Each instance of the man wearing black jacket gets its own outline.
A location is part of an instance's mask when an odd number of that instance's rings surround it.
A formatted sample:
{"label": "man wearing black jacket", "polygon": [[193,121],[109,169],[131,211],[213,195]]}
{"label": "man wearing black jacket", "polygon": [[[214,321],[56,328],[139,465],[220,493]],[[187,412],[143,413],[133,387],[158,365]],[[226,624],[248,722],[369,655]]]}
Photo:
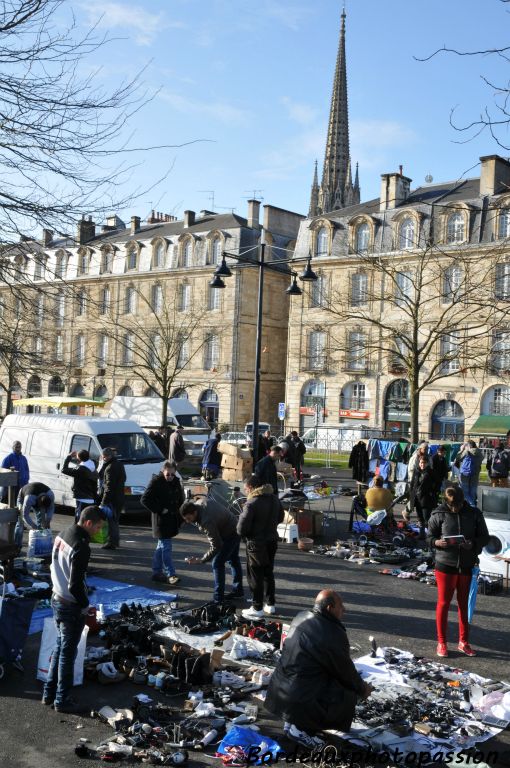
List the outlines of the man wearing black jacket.
{"label": "man wearing black jacket", "polygon": [[183,521],[179,513],[180,508],[184,500],[184,494],[180,480],[176,475],[176,466],[174,462],[166,461],[159,475],[154,475],[141,498],[141,503],[151,514],[153,538],[157,539],[157,545],[153,556],[152,569],[152,580],[173,585],[178,584],[180,580],[176,573],[172,558],[172,538],[176,536]]}
{"label": "man wearing black jacket", "polygon": [[97,494],[97,485],[98,477],[94,463],[90,458],[89,452],[84,449],[77,452],[74,451],[66,457],[62,470],[62,474],[69,476],[73,478],[73,495],[76,501],[75,516],[75,520],[78,521],[80,517],[81,511],[84,507],[95,503]]}
{"label": "man wearing black jacket", "polygon": [[73,683],[74,664],[89,605],[85,576],[90,556],[90,538],[99,531],[105,519],[103,512],[97,506],[89,506],[82,511],[79,521],[61,533],[56,537],[52,552],[51,573],[53,592],[51,603],[57,631],[56,645],[52,652],[50,666],[43,693],[42,702],[47,705],[53,705],[55,711],[68,713],[79,712],[80,708],[69,696]]}
{"label": "man wearing black jacket", "polygon": [[103,449],[102,456],[102,464],[99,470],[99,484],[101,489],[100,500],[100,506],[107,506],[112,510],[112,514],[108,519],[108,541],[103,545],[102,549],[115,549],[119,547],[120,541],[119,518],[124,505],[124,489],[126,478],[125,470],[123,465],[115,456],[114,449],[108,447]]}
{"label": "man wearing black jacket", "polygon": [[274,494],[278,494],[278,490],[276,464],[281,458],[282,450],[280,446],[272,446],[268,455],[258,461],[255,465],[254,472],[260,479],[263,484],[269,484],[272,486]]}
{"label": "man wearing black jacket", "polygon": [[351,660],[349,643],[345,628],[341,621],[345,612],[341,596],[332,590],[322,590],[317,596],[313,610],[299,613],[293,621],[283,647],[281,657],[271,678],[264,706],[268,711],[285,718],[287,735],[312,750],[324,744],[315,734],[321,730],[332,728],[349,732],[357,700],[368,698],[373,688],[364,682]]}

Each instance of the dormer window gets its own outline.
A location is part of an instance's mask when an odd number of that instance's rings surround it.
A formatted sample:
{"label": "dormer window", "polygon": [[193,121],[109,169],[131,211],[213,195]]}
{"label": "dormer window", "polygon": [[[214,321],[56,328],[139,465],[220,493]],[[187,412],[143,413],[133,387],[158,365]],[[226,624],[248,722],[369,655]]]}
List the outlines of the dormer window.
{"label": "dormer window", "polygon": [[506,239],[510,237],[510,209],[506,208],[500,211],[498,219],[498,239]]}
{"label": "dormer window", "polygon": [[447,222],[447,243],[459,243],[464,242],[466,237],[465,232],[465,217],[463,213],[458,211],[449,215]]}
{"label": "dormer window", "polygon": [[409,217],[405,217],[401,223],[399,229],[399,248],[402,250],[413,248],[415,245],[415,223],[413,219]]}
{"label": "dormer window", "polygon": [[326,227],[322,227],[317,231],[316,240],[316,256],[328,256],[328,239],[329,241],[328,232]]}
{"label": "dormer window", "polygon": [[165,252],[165,246],[161,241],[155,244],[153,252],[153,268],[160,268],[164,266]]}
{"label": "dormer window", "polygon": [[132,247],[128,250],[127,257],[127,270],[135,270],[137,267],[137,251],[136,247]]}
{"label": "dormer window", "polygon": [[182,261],[181,266],[184,268],[190,267],[192,262],[192,244],[191,240],[187,240],[182,247]]}
{"label": "dormer window", "polygon": [[363,253],[367,252],[369,247],[370,241],[370,228],[367,222],[362,222],[364,223],[359,224],[356,230],[355,248],[358,253]]}

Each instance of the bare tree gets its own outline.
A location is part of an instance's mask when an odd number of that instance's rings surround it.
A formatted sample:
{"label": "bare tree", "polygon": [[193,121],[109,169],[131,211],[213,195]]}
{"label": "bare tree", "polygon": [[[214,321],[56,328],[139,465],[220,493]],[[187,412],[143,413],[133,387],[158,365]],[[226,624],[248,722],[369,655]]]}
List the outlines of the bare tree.
{"label": "bare tree", "polygon": [[168,402],[177,386],[184,389],[189,385],[197,383],[197,371],[209,366],[214,368],[214,354],[199,365],[198,361],[207,356],[213,335],[207,329],[207,309],[192,302],[184,304],[175,285],[172,285],[169,296],[154,293],[149,298],[141,291],[134,289],[138,304],[137,313],[121,315],[115,335],[122,359],[116,363],[131,369],[162,401],[162,428],[167,429]]}
{"label": "bare tree", "polygon": [[[492,94],[493,102],[491,106],[486,105],[481,109],[478,117],[464,124],[459,123],[455,118],[455,108],[452,108],[450,115],[450,123],[454,129],[466,135],[466,143],[487,130],[497,145],[503,149],[508,150],[510,146],[506,138],[510,121],[510,77],[501,75],[501,80],[494,81],[481,74],[481,78]],[[442,53],[462,57],[475,57],[496,59],[499,64],[508,65],[510,61],[510,46],[495,47],[478,50],[462,50],[444,46],[425,57],[415,57],[416,60],[424,62]],[[510,0],[497,0],[503,4],[508,4]]]}
{"label": "bare tree", "polygon": [[411,440],[418,441],[418,418],[421,393],[434,382],[473,372],[499,371],[502,375],[502,351],[510,350],[509,303],[495,300],[495,278],[499,263],[504,263],[504,247],[493,247],[480,258],[480,253],[468,248],[444,249],[428,246],[420,250],[406,251],[389,255],[358,254],[357,268],[346,282],[335,281],[338,286],[320,299],[324,310],[322,328],[328,344],[329,360],[324,359],[324,367],[366,374],[372,369],[403,377],[409,382],[411,413]]}

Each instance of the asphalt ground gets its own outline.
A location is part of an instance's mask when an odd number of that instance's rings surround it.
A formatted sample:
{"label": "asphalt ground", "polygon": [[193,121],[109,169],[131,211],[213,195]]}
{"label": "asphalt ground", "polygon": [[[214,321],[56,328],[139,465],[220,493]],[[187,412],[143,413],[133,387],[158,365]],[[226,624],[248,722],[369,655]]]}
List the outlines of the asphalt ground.
{"label": "asphalt ground", "polygon": [[[330,587],[342,593],[347,609],[345,620],[354,658],[370,651],[369,635],[374,635],[379,645],[395,647],[434,659],[435,651],[435,588],[422,583],[379,574],[380,565],[370,564],[359,565],[334,558],[298,551],[295,544],[280,544],[277,556],[276,573],[278,616],[290,621],[297,612],[312,605],[315,596],[321,588]],[[89,738],[93,746],[112,734],[112,730],[94,718],[60,714],[41,704],[41,684],[35,679],[40,637],[39,633],[28,638],[23,657],[24,673],[9,669],[0,684],[0,768],[54,768],[103,764],[98,761],[81,759],[73,753],[79,738]],[[479,595],[470,641],[479,653],[475,659],[451,650],[449,663],[496,680],[510,680],[509,593],[493,596]],[[121,549],[107,552],[94,545],[91,564],[96,574],[124,582],[154,588],[151,579],[151,560],[154,544],[147,518],[125,519],[121,528]],[[185,528],[174,541],[174,561],[182,581],[178,586],[181,608],[192,607],[212,598],[212,575],[210,566],[187,566],[184,557],[201,554],[206,546],[203,536],[193,529]],[[133,696],[142,691],[169,703],[163,694],[125,682],[111,687],[88,681],[75,690],[75,695],[92,711],[108,704],[114,707],[130,707]],[[342,497],[335,502],[340,514],[326,530],[330,541],[346,531],[351,502],[350,497]],[[506,732],[481,747],[498,753],[498,758],[491,765],[510,765],[510,732]],[[346,471],[317,468],[318,472],[334,485],[348,485]],[[280,723],[261,718],[258,722],[263,732],[276,737],[285,746]],[[457,610],[450,612],[451,649],[456,647]],[[70,524],[70,516],[56,515],[52,527],[56,532]],[[191,765],[220,764],[203,755],[192,753]]]}

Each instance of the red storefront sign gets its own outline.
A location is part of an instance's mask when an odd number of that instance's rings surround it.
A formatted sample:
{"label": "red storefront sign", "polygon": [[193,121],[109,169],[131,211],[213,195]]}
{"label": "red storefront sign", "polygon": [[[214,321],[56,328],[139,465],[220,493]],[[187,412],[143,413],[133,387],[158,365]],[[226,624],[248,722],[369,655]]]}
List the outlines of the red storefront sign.
{"label": "red storefront sign", "polygon": [[371,416],[369,411],[356,410],[344,409],[339,409],[339,417],[344,418],[363,419],[367,419]]}
{"label": "red storefront sign", "polygon": [[[302,415],[309,415],[314,416],[316,413],[316,409],[315,407],[305,406],[301,406],[299,409],[299,414]],[[322,413],[323,417],[328,415],[328,410],[326,409],[322,409]]]}

